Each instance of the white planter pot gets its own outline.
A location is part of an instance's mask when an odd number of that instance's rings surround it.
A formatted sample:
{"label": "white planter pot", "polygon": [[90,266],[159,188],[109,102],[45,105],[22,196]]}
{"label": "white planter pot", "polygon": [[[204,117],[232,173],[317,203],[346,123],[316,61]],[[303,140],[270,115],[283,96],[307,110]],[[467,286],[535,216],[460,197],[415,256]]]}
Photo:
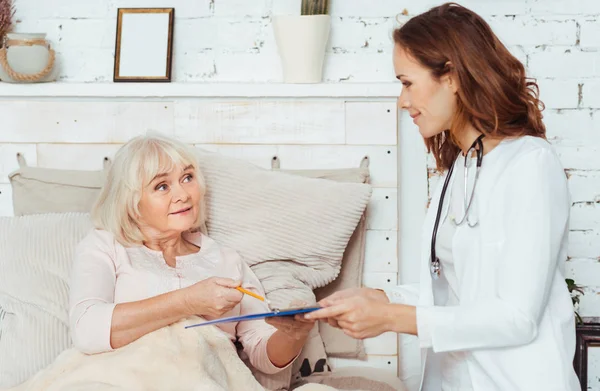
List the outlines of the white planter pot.
{"label": "white planter pot", "polygon": [[56,80],[58,75],[58,68],[55,54],[46,38],[46,34],[7,33],[5,41],[6,47],[0,53],[0,80],[7,82],[18,83],[48,82]]}
{"label": "white planter pot", "polygon": [[330,15],[314,15],[304,16],[282,15],[273,17],[273,25],[275,37],[282,65],[284,83],[318,83],[322,81],[323,67],[326,46],[330,31]]}

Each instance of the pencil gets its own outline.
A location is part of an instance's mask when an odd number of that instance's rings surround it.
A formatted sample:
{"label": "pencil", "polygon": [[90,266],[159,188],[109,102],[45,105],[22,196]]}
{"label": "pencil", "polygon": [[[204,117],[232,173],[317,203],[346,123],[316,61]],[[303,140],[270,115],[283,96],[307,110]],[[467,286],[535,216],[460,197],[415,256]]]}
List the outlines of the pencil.
{"label": "pencil", "polygon": [[265,298],[257,294],[245,289],[240,286],[236,288],[239,291],[243,293],[258,299],[262,301],[265,301]]}

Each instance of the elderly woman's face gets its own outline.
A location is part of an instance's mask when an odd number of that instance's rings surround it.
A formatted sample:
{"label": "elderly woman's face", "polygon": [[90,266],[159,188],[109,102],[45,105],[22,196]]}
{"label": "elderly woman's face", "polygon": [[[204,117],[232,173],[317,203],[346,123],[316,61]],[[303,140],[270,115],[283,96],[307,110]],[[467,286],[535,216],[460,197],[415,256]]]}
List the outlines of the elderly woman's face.
{"label": "elderly woman's face", "polygon": [[193,166],[184,167],[178,166],[171,172],[158,174],[143,190],[139,205],[140,219],[142,224],[159,234],[180,233],[192,228],[198,218],[201,189]]}

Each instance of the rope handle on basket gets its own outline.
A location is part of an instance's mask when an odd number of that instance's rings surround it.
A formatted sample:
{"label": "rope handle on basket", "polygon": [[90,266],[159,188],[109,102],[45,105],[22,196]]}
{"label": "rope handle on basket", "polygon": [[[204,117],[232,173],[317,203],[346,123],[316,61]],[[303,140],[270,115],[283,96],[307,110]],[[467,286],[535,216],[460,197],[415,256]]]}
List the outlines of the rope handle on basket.
{"label": "rope handle on basket", "polygon": [[[55,51],[51,49],[47,41],[42,39],[18,41],[14,40],[4,40],[4,47],[0,49],[0,64],[4,70],[9,76],[11,79],[19,81],[34,82],[38,81],[46,77],[53,69],[55,61]],[[7,50],[8,46],[35,46],[33,45],[47,46],[49,53],[48,63],[44,69],[35,74],[26,74],[17,72],[10,67],[7,58]]]}

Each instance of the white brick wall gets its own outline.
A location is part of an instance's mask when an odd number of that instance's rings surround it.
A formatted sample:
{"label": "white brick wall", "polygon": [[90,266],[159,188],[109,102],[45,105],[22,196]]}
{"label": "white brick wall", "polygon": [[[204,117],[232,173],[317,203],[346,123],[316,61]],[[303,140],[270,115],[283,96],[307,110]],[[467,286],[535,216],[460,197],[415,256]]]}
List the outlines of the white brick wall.
{"label": "white brick wall", "polygon": [[[10,187],[6,185],[6,173],[14,168],[14,151],[23,151],[31,164],[68,167],[76,161],[79,167],[91,168],[101,163],[90,158],[114,151],[115,145],[148,127],[172,131],[202,145],[214,142],[235,144],[211,144],[212,148],[266,164],[262,158],[276,152],[290,157],[284,163],[347,164],[366,151],[379,157],[372,162],[381,188],[375,193],[374,202],[383,225],[369,234],[372,244],[386,236],[400,241],[399,253],[391,257],[388,243],[383,247],[369,245],[370,259],[399,257],[403,262],[390,266],[387,261],[366,265],[373,272],[398,273],[402,282],[415,282],[417,275],[414,262],[419,231],[383,218],[397,212],[417,222],[422,219],[423,210],[415,205],[427,203],[427,191],[434,185],[435,177],[428,182],[421,142],[411,124],[401,118],[399,142],[389,133],[375,133],[371,146],[361,130],[367,121],[347,109],[354,102],[334,101],[306,103],[322,105],[333,115],[318,114],[314,117],[288,119],[300,108],[282,101],[262,105],[254,102],[240,118],[249,126],[247,131],[229,126],[227,118],[212,116],[209,122],[217,133],[188,132],[189,127],[201,126],[197,115],[206,113],[197,105],[191,110],[189,102],[141,102],[105,103],[100,117],[83,102],[33,104],[29,102],[0,102],[0,116],[3,120],[0,145],[0,214],[9,214]],[[600,44],[600,0],[466,0],[461,3],[484,16],[509,48],[538,80],[547,109],[545,115],[548,133],[568,171],[573,201],[568,273],[587,288],[580,307],[583,316],[600,316]],[[174,63],[174,80],[181,82],[280,82],[281,72],[270,21],[273,10],[290,10],[298,0],[57,0],[50,2],[19,0],[17,4],[18,32],[46,32],[57,50],[62,68],[61,80],[72,82],[109,82],[112,78],[116,11],[117,7],[172,6],[176,8]],[[328,45],[324,76],[326,82],[387,82],[393,80],[390,32],[396,24],[395,17],[405,9],[411,16],[439,3],[435,1],[383,0],[331,0],[332,32]],[[414,390],[417,359],[414,355],[414,339],[402,337],[400,358],[374,358],[368,364],[387,367],[399,364],[401,375]],[[264,110],[282,113],[284,128],[257,125],[253,119],[265,125]],[[600,391],[600,363],[592,359],[589,390]],[[401,164],[397,171],[380,170],[390,157]],[[396,173],[399,177],[399,193],[391,188]],[[365,116],[380,111],[376,106],[367,106]],[[377,155],[392,146],[394,156]],[[27,115],[32,106],[41,114],[34,117]],[[389,125],[385,117],[376,116],[376,120]],[[398,200],[397,208],[391,206],[391,200]]]}

